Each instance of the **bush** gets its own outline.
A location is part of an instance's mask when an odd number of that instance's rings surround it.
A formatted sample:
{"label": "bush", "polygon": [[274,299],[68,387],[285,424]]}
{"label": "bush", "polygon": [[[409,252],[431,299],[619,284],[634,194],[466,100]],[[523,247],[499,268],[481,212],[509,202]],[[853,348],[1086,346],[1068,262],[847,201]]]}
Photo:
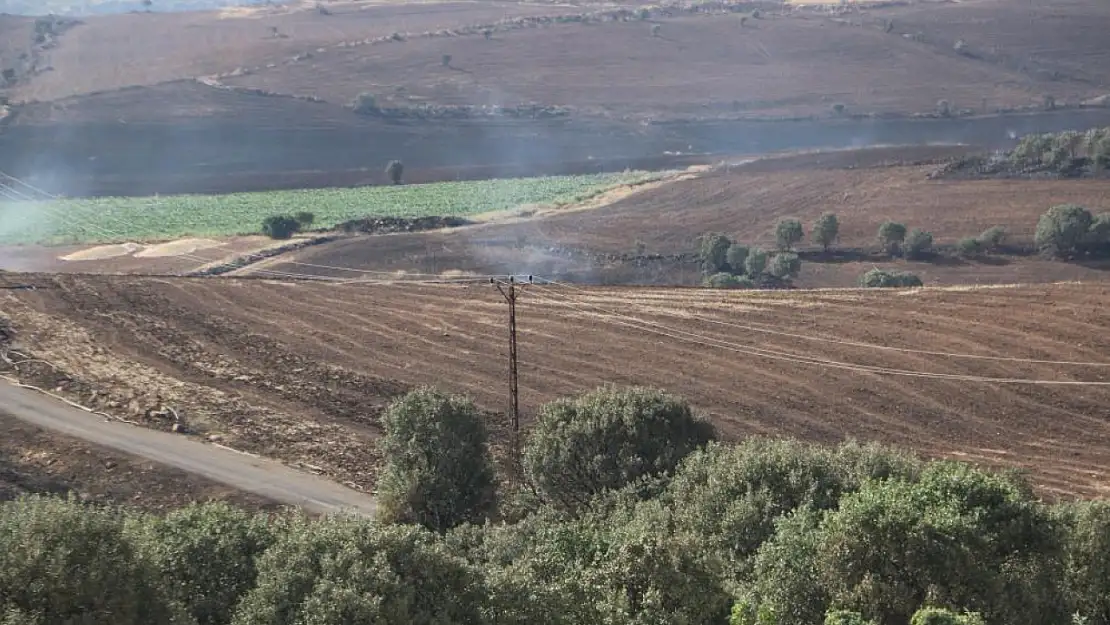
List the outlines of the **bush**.
{"label": "bush", "polygon": [[824,213],[815,221],[812,227],[812,236],[815,242],[821,246],[827,252],[833,243],[838,239],[839,223],[837,216],[832,213]]}
{"label": "bush", "polygon": [[140,517],[129,522],[129,531],[141,554],[158,574],[158,582],[170,597],[186,607],[199,625],[229,624],[236,604],[254,585],[257,574],[255,561],[275,539],[272,530],[261,517],[252,517],[243,511],[223,503],[190,506],[174,511],[163,517]]}
{"label": "bush", "polygon": [[1055,510],[1063,528],[1064,544],[1064,584],[1068,598],[1069,610],[1081,616],[1088,625],[1110,625],[1110,501],[1093,501],[1062,505]]}
{"label": "bush", "polygon": [[1004,243],[1007,235],[1005,228],[1001,226],[994,226],[981,233],[978,238],[979,243],[989,251],[998,251]]}
{"label": "bush", "polygon": [[933,237],[930,232],[914,229],[908,235],[905,242],[906,258],[919,259],[924,257],[932,251]]}
{"label": "bush", "polygon": [[352,108],[355,113],[367,115],[379,113],[381,109],[377,106],[375,95],[368,93],[360,93],[355,99],[352,104]]}
{"label": "bush", "polygon": [[829,513],[821,526],[817,561],[824,587],[829,590],[833,604],[855,610],[881,623],[906,622],[926,600],[938,606],[979,611],[988,621],[1018,625],[1061,622],[1065,616],[1059,593],[1061,547],[1055,524],[1035,498],[1028,485],[1012,476],[985,473],[964,465],[937,461],[924,470],[917,482],[887,481],[869,483],[840,500],[838,509]]}
{"label": "bush", "polygon": [[273,239],[281,240],[290,238],[296,233],[300,231],[301,224],[294,218],[286,215],[278,215],[269,217],[263,221],[262,228],[263,234]]}
{"label": "bush", "polygon": [[957,246],[957,252],[962,256],[969,257],[978,255],[983,251],[984,245],[979,238],[967,237],[958,241]]}
{"label": "bush", "polygon": [[779,222],[776,228],[776,245],[780,251],[790,250],[804,237],[804,233],[802,225],[798,220],[792,219],[786,219]]}
{"label": "bush", "polygon": [[1086,238],[1093,219],[1091,213],[1083,207],[1071,203],[1050,208],[1038,221],[1034,238],[1036,247],[1044,254],[1064,258],[1071,257],[1078,253],[1080,246]]}
{"label": "bush", "polygon": [[977,613],[967,613],[961,614],[942,608],[925,607],[915,612],[910,621],[910,625],[985,625],[982,617]]}
{"label": "bush", "polygon": [[704,272],[708,274],[717,273],[723,271],[728,267],[727,254],[732,244],[728,237],[719,233],[713,233],[702,236],[699,241],[699,255]]}
{"label": "bush", "polygon": [[450,67],[452,60],[452,55],[448,54],[443,54],[441,58],[441,63],[443,67]]}
{"label": "bush", "polygon": [[862,276],[860,282],[861,286],[869,288],[903,288],[920,287],[924,285],[919,277],[910,273],[885,271],[876,268],[869,271]]}
{"label": "bush", "polygon": [[1096,251],[1110,242],[1110,213],[1103,213],[1093,217],[1082,247],[1088,252]]}
{"label": "bush", "polygon": [[874,625],[874,622],[866,619],[859,613],[847,610],[830,610],[825,616],[824,621],[824,625]]}
{"label": "bush", "polygon": [[654,37],[660,37],[661,26],[658,24],[652,24],[650,28],[651,35]]}
{"label": "bush", "polygon": [[790,280],[797,277],[801,269],[801,261],[797,254],[784,252],[775,255],[771,262],[770,274],[781,280]]}
{"label": "bush", "polygon": [[341,517],[294,524],[258,561],[258,585],[246,595],[236,611],[234,625],[312,624],[317,625],[343,625],[351,623],[403,623],[415,625],[480,624],[487,596],[480,574],[436,543],[434,535],[416,526],[383,526],[368,520]]}
{"label": "bush", "polygon": [[749,253],[749,248],[738,243],[734,243],[730,245],[726,254],[726,261],[731,272],[742,275],[745,271],[745,263]]}
{"label": "bush", "polygon": [[906,236],[906,227],[902,224],[888,221],[880,225],[878,232],[878,240],[883,249],[889,254],[894,255],[898,253]]}
{"label": "bush", "polygon": [[591,499],[605,491],[619,489],[640,478],[671,472],[685,456],[714,438],[712,426],[694,416],[688,404],[679,398],[653,389],[605,387],[572,399],[561,399],[544,406],[528,439],[523,456],[525,475],[542,499],[562,510],[576,512],[588,507]]}
{"label": "bush", "polygon": [[729,289],[754,288],[755,284],[753,281],[745,276],[739,276],[725,272],[721,272],[707,277],[703,281],[703,286],[711,288]]}
{"label": "bush", "polygon": [[470,401],[461,397],[444,395],[428,388],[420,388],[409,393],[392,404],[383,416],[384,434],[381,446],[386,463],[379,481],[379,512],[384,521],[417,523],[436,531],[443,531],[465,522],[483,522],[494,509],[495,482],[486,429],[476,409]]}
{"label": "bush", "polygon": [[750,250],[745,262],[745,272],[751,279],[756,280],[763,274],[767,266],[769,258],[768,254],[759,248],[754,248]]}
{"label": "bush", "polygon": [[393,185],[398,185],[402,184],[402,179],[404,166],[402,162],[398,160],[391,160],[386,167],[386,173]]}
{"label": "bush", "polygon": [[122,518],[110,510],[81,505],[74,500],[30,498],[0,504],[0,616],[15,622],[52,624],[133,625],[188,623],[189,619],[182,608],[171,601],[160,589],[156,572],[141,558],[125,535]]}
{"label": "bush", "polygon": [[314,213],[302,211],[294,214],[293,218],[298,224],[300,230],[309,230],[313,226],[315,219]]}

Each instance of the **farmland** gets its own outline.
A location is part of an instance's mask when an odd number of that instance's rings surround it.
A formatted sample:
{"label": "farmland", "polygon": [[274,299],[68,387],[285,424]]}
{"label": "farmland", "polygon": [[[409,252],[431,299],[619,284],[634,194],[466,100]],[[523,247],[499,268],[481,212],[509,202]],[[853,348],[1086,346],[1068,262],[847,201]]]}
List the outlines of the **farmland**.
{"label": "farmland", "polygon": [[511,209],[525,205],[556,205],[583,200],[615,186],[642,183],[664,175],[659,173],[629,172],[630,173],[452,182],[416,185],[380,186],[345,189],[301,190],[219,195],[192,195],[134,198],[100,198],[0,203],[0,244],[43,243],[54,244],[157,240],[188,236],[225,236],[257,232],[266,216],[312,211],[318,228],[329,228],[345,221],[365,217],[463,216]]}
{"label": "farmland", "polygon": [[[826,443],[849,437],[893,443],[934,455],[1028,469],[1045,493],[1095,495],[1110,492],[1110,424],[1100,416],[1110,399],[1106,300],[1110,292],[1104,284],[939,289],[916,291],[727,292],[685,289],[587,288],[539,285],[526,289],[520,300],[521,400],[527,417],[545,400],[605,383],[658,385],[688,397],[730,440],[754,434],[785,435]],[[488,414],[498,451],[504,442],[505,303],[489,285],[346,285],[264,280],[22,275],[0,280],[35,283],[39,290],[0,294],[0,308],[12,321],[25,350],[58,366],[72,378],[61,382],[46,367],[27,372],[33,381],[60,387],[72,397],[164,430],[166,423],[142,418],[142,410],[161,402],[177,408],[200,435],[218,435],[230,446],[320,468],[326,474],[371,490],[380,458],[376,445],[383,406],[414,385],[428,383],[471,395]]]}

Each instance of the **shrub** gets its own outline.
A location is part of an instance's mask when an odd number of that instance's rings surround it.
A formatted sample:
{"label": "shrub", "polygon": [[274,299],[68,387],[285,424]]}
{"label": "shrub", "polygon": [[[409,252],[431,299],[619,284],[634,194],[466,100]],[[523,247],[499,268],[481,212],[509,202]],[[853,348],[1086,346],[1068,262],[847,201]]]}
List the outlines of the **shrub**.
{"label": "shrub", "polygon": [[443,54],[441,58],[441,63],[443,67],[450,67],[452,59],[452,55],[448,54]]}
{"label": "shrub", "polygon": [[906,238],[905,245],[906,258],[919,259],[927,255],[932,251],[933,241],[933,237],[930,232],[914,229],[909,234]]}
{"label": "shrub", "polygon": [[73,500],[29,498],[0,504],[0,617],[43,623],[86,623],[96,625],[146,625],[150,623],[188,623],[188,616],[160,590],[156,572],[141,558],[125,535],[121,516],[109,510],[82,505]]}
{"label": "shrub", "polygon": [[968,257],[977,255],[981,253],[984,247],[984,245],[979,238],[967,237],[958,241],[957,246],[958,253],[962,256]]}
{"label": "shrub", "polygon": [[660,37],[661,26],[658,24],[652,24],[650,28],[651,35],[654,37]]}
{"label": "shrub", "polygon": [[1062,505],[1056,511],[1064,531],[1064,582],[1070,610],[1084,618],[1089,625],[1110,625],[1110,501],[1092,501]]}
{"label": "shrub", "polygon": [[998,251],[1004,243],[1007,235],[1005,228],[1001,226],[995,226],[986,230],[978,236],[978,240],[984,248],[990,251]]}
{"label": "shrub", "polygon": [[769,258],[768,254],[759,248],[754,248],[750,250],[745,262],[745,273],[754,280],[757,280],[764,272],[767,266]]}
{"label": "shrub", "polygon": [[846,610],[830,610],[825,616],[824,621],[824,625],[874,625],[874,622],[867,619],[857,612]]}
{"label": "shrub", "polygon": [[711,288],[733,289],[746,288],[752,288],[756,285],[751,279],[744,276],[739,276],[725,272],[721,272],[707,277],[703,280],[703,286]]}
{"label": "shrub", "polygon": [[946,100],[941,99],[937,104],[937,112],[940,116],[945,117],[950,117],[952,113],[951,104]]}
{"label": "shrub", "polygon": [[1038,221],[1034,238],[1036,247],[1043,253],[1053,256],[1066,258],[1075,255],[1086,237],[1093,220],[1090,212],[1081,206],[1070,204],[1051,207]]}
{"label": "shrub", "polygon": [[263,222],[262,227],[262,233],[273,239],[289,239],[300,230],[301,225],[295,218],[285,215],[268,216]]}
{"label": "shrub", "polygon": [[1089,252],[1095,251],[1109,243],[1110,243],[1110,213],[1103,213],[1093,217],[1086,236],[1084,242],[1083,248]]}
{"label": "shrub", "polygon": [[804,235],[802,224],[798,220],[792,219],[785,219],[778,223],[775,234],[776,240],[776,244],[779,250],[783,251],[792,249],[794,245],[801,241]]}
{"label": "shrub", "polygon": [[484,37],[487,41],[492,39],[493,32],[492,29],[487,28],[482,31]]}
{"label": "shrub", "polygon": [[821,246],[827,252],[833,243],[837,241],[839,230],[839,222],[837,216],[832,213],[824,213],[815,221],[812,227],[812,236],[815,242]]}
{"label": "shrub", "polygon": [[910,625],[985,625],[981,616],[977,613],[966,613],[960,614],[943,608],[925,607],[915,612],[910,621]]}
{"label": "shrub", "polygon": [[402,184],[402,178],[404,166],[402,162],[398,160],[391,160],[386,167],[386,173],[393,185],[398,185]]}
{"label": "shrub", "polygon": [[887,253],[894,255],[898,253],[906,236],[906,227],[902,224],[888,221],[880,225],[877,237],[880,244]]}
{"label": "shrub", "polygon": [[862,276],[860,282],[861,286],[869,288],[898,288],[921,287],[923,284],[920,278],[914,274],[901,272],[893,272],[882,270],[876,268],[869,271]]}
{"label": "shrub", "polygon": [[699,247],[699,256],[705,273],[710,274],[724,271],[727,267],[727,254],[732,244],[728,237],[719,233],[713,233],[701,237]]}
{"label": "shrub", "polygon": [[294,524],[258,561],[258,584],[246,595],[237,610],[233,625],[271,625],[277,623],[327,625],[342,625],[350,623],[403,623],[415,625],[479,624],[487,595],[480,575],[460,559],[447,553],[430,532],[415,526],[385,526],[363,519],[335,517],[317,521]]}
{"label": "shrub", "polygon": [[523,463],[526,476],[541,498],[563,510],[576,512],[588,506],[591,499],[604,491],[619,489],[643,477],[668,473],[688,454],[713,438],[713,426],[694,416],[688,404],[679,398],[653,389],[605,387],[572,399],[561,399],[544,406],[524,450]]}
{"label": "shrub", "polygon": [[352,105],[353,111],[358,114],[362,114],[367,115],[379,113],[380,109],[377,104],[375,96],[369,93],[360,93],[355,99]]}
{"label": "shrub", "polygon": [[745,263],[750,251],[748,247],[734,242],[728,249],[726,256],[726,261],[728,266],[733,273],[740,274],[746,272]]}
{"label": "shrub", "polygon": [[243,511],[223,503],[188,506],[162,517],[140,517],[129,522],[129,532],[142,555],[157,573],[159,584],[170,597],[186,607],[199,625],[213,625],[229,623],[238,600],[254,585],[257,573],[255,561],[273,542],[273,531],[260,517],[252,517]]}
{"label": "shrub", "polygon": [[293,217],[298,224],[300,230],[306,230],[310,229],[314,223],[315,219],[314,213],[303,211],[295,213]]}
{"label": "shrub", "polygon": [[384,521],[417,523],[436,531],[442,531],[466,522],[482,522],[494,508],[494,473],[488,447],[488,435],[476,408],[465,398],[440,394],[431,388],[420,388],[409,393],[392,404],[383,416],[384,434],[381,446],[386,463],[379,481],[379,512]]}
{"label": "shrub", "polygon": [[988,621],[1018,625],[1060,622],[1065,615],[1058,591],[1060,547],[1056,526],[1025,483],[1009,475],[986,473],[965,465],[937,461],[924,470],[917,482],[888,481],[867,483],[857,492],[841,498],[838,509],[829,513],[821,526],[817,561],[821,579],[835,605],[859,611],[866,616],[884,623],[906,622],[927,599],[935,605],[979,611]]}
{"label": "shrub", "polygon": [[775,255],[771,262],[770,273],[777,278],[784,280],[790,280],[797,277],[801,269],[801,261],[797,254],[785,252]]}

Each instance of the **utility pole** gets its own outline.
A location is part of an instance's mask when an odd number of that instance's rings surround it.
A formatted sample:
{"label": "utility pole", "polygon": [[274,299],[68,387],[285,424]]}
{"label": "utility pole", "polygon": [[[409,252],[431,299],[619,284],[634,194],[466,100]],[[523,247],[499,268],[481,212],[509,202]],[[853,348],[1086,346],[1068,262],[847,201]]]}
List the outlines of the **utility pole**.
{"label": "utility pole", "polygon": [[[518,287],[523,287],[525,283],[518,282],[514,276],[508,276],[507,280],[490,279],[507,302],[509,307],[509,413],[511,428],[511,447],[512,461],[516,477],[520,477],[519,412],[517,329],[516,318],[516,304],[518,293]],[[527,284],[532,284],[532,276],[528,275]]]}

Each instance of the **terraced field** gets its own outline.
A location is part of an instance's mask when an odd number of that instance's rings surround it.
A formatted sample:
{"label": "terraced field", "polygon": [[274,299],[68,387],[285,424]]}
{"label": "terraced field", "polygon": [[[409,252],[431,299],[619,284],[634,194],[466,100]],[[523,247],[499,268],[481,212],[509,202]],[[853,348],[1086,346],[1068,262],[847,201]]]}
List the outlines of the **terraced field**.
{"label": "terraced field", "polygon": [[[529,416],[544,401],[606,382],[657,385],[685,395],[713,419],[725,438],[771,433],[827,442],[852,437],[906,445],[931,455],[965,458],[997,465],[1028,468],[1047,494],[1106,494],[1110,489],[1110,390],[1108,286],[1065,285],[938,289],[904,292],[819,291],[786,293],[622,288],[595,289],[537,284],[527,288],[519,306],[522,402]],[[68,372],[73,379],[61,385],[77,398],[162,428],[166,424],[143,418],[141,406],[172,404],[199,433],[219,435],[224,443],[301,464],[365,489],[373,488],[381,407],[413,385],[429,383],[472,395],[487,410],[498,441],[504,441],[505,304],[489,285],[336,285],[283,281],[8,275],[3,284],[34,282],[41,289],[0,295],[0,311],[13,320],[24,349]]]}

